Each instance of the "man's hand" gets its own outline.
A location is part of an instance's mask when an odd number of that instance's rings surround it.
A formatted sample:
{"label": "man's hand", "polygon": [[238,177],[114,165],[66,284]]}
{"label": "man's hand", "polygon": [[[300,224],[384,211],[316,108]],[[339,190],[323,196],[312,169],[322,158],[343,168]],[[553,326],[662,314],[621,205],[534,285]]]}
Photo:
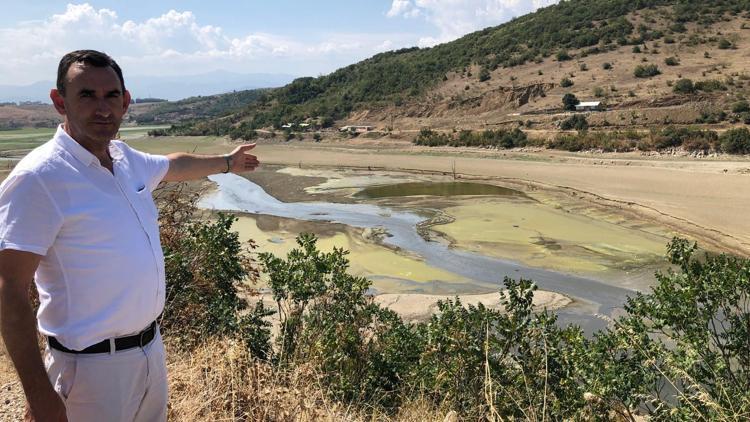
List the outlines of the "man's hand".
{"label": "man's hand", "polygon": [[255,170],[260,164],[256,156],[246,152],[254,149],[257,144],[253,143],[251,144],[247,144],[241,145],[236,148],[229,154],[231,163],[229,170],[229,172],[236,173],[251,171]]}
{"label": "man's hand", "polygon": [[34,400],[34,404],[27,402],[26,409],[25,421],[30,422],[67,422],[66,408],[60,397],[54,390],[46,397],[36,397]]}

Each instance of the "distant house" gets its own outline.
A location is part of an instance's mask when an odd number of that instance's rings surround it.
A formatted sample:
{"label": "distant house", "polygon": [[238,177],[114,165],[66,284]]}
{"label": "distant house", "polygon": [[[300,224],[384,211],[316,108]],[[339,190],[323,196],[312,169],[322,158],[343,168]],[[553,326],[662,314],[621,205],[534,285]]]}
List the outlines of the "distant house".
{"label": "distant house", "polygon": [[593,102],[581,102],[575,106],[576,111],[601,111],[602,109],[601,103],[600,101],[597,101]]}
{"label": "distant house", "polygon": [[291,123],[286,123],[281,126],[282,129],[291,129],[293,126],[293,124]]}
{"label": "distant house", "polygon": [[340,128],[339,130],[343,132],[359,133],[363,133],[368,132],[373,130],[373,126],[359,125],[348,125]]}

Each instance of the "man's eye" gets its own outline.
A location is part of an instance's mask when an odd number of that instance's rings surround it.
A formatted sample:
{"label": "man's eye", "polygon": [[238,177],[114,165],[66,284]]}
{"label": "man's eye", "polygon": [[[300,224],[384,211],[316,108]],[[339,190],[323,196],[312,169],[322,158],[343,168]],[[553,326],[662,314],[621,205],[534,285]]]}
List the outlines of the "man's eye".
{"label": "man's eye", "polygon": [[80,97],[91,97],[93,94],[89,92],[84,92],[80,94]]}

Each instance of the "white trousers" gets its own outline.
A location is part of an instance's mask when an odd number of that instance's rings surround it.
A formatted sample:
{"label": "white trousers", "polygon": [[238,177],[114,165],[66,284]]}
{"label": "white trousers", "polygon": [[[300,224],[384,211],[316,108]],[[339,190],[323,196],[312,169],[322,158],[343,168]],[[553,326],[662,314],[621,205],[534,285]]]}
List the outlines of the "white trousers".
{"label": "white trousers", "polygon": [[64,401],[68,420],[74,422],[104,421],[109,422],[157,422],[166,421],[168,395],[164,346],[158,330],[154,340],[142,349],[138,347],[109,354],[72,354],[59,351],[48,347],[45,353],[45,365],[51,382],[54,388]]}

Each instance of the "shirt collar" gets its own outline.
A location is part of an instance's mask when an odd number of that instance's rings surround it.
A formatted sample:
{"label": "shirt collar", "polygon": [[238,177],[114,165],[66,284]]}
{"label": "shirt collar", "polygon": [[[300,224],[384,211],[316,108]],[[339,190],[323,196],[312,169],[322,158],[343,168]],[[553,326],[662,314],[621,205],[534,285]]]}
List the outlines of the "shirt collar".
{"label": "shirt collar", "polygon": [[[71,137],[67,133],[64,129],[62,123],[58,127],[53,139],[55,139],[56,143],[86,166],[89,166],[94,163],[99,163],[98,158],[86,149]],[[109,153],[114,162],[123,157],[123,151],[114,143],[110,141],[109,148]]]}

